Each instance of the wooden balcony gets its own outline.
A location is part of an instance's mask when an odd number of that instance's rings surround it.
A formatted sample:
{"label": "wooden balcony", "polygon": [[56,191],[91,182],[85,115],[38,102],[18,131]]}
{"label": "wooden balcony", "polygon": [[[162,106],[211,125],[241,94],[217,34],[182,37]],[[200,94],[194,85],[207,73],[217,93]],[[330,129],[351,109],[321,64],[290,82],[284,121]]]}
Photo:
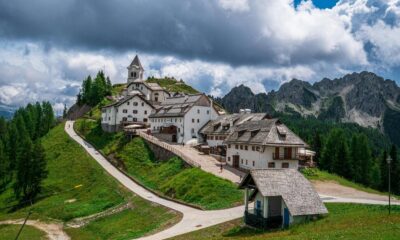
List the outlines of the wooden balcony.
{"label": "wooden balcony", "polygon": [[300,156],[297,154],[287,155],[289,154],[280,154],[272,153],[272,156],[273,160],[300,160]]}

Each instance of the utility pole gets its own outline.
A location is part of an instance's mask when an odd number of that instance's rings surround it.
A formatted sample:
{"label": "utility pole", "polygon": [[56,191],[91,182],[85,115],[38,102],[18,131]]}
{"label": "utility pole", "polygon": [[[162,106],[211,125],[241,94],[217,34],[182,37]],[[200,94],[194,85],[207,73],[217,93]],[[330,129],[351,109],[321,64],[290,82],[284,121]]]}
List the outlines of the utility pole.
{"label": "utility pole", "polygon": [[392,159],[390,155],[387,157],[388,169],[388,192],[389,200],[388,198],[389,208],[389,216],[391,212],[391,163]]}
{"label": "utility pole", "polygon": [[23,229],[23,228],[25,225],[28,219],[32,212],[30,209],[20,229],[15,239],[16,240],[18,240],[19,237]]}

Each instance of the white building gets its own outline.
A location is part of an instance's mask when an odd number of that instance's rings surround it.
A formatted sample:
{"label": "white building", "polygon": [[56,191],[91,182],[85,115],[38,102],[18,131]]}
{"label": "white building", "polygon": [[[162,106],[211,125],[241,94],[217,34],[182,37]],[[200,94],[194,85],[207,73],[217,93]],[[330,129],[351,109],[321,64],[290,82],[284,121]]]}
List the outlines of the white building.
{"label": "white building", "polygon": [[154,109],[156,105],[165,100],[165,98],[170,95],[156,83],[148,83],[143,80],[143,74],[144,70],[137,54],[131,63],[127,68],[128,70],[128,79],[127,77],[128,86],[123,90],[122,95],[116,102],[102,107],[102,127],[104,131],[112,132],[120,130],[124,126],[130,124],[135,124],[148,125],[149,116]]}
{"label": "white building", "polygon": [[145,125],[148,124],[149,116],[154,109],[153,105],[139,92],[129,95],[116,102],[106,106],[102,107],[102,130],[109,132],[119,131],[123,126],[131,124],[141,124]]}
{"label": "white building", "polygon": [[241,124],[236,127],[232,134],[229,135],[224,142],[227,146],[227,164],[234,166],[232,167],[247,169],[263,169],[286,168],[298,169],[300,157],[299,154],[299,150],[309,146],[281,122],[277,119],[264,119],[257,121],[248,121]]}
{"label": "white building", "polygon": [[159,138],[168,141],[180,143],[186,143],[191,140],[195,139],[201,142],[202,141],[199,131],[206,123],[217,118],[218,116],[218,112],[215,108],[211,100],[205,94],[193,94],[189,95],[182,95],[174,97],[169,97],[158,107],[154,113],[150,115],[150,121],[152,133],[153,133]]}

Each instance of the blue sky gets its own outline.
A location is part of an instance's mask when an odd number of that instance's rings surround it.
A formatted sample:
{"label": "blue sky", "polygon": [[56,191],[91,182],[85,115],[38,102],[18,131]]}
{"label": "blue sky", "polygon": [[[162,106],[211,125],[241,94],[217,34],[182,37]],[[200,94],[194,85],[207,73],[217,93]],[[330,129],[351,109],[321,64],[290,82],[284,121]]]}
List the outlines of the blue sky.
{"label": "blue sky", "polygon": [[[312,1],[315,6],[322,9],[329,8],[331,8],[335,6],[337,2],[340,2],[337,0],[314,0]],[[294,3],[296,7],[302,0],[294,0]]]}
{"label": "blue sky", "polygon": [[352,72],[371,71],[400,83],[400,0],[347,0],[333,1],[253,0],[167,0],[163,1],[151,0],[65,0],[55,2],[51,0],[26,1],[22,0],[0,0],[0,106],[20,106],[32,101],[51,100],[58,109],[62,109],[63,103],[72,104],[79,89],[82,79],[102,68],[114,83],[126,82],[126,67],[137,52],[145,68],[145,76],[168,76],[182,79],[201,91],[218,96],[223,96],[233,87],[243,83],[256,92],[268,92],[295,78],[313,83],[325,77],[336,78]]}

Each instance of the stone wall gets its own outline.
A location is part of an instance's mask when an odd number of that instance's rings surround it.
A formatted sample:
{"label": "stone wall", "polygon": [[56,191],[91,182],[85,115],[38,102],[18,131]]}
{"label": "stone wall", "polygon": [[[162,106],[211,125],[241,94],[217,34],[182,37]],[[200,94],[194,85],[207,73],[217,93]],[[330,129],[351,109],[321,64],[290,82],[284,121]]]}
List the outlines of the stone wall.
{"label": "stone wall", "polygon": [[145,140],[147,144],[153,152],[157,160],[161,161],[165,161],[171,158],[176,156],[176,155],[169,151],[150,142],[144,139]]}

